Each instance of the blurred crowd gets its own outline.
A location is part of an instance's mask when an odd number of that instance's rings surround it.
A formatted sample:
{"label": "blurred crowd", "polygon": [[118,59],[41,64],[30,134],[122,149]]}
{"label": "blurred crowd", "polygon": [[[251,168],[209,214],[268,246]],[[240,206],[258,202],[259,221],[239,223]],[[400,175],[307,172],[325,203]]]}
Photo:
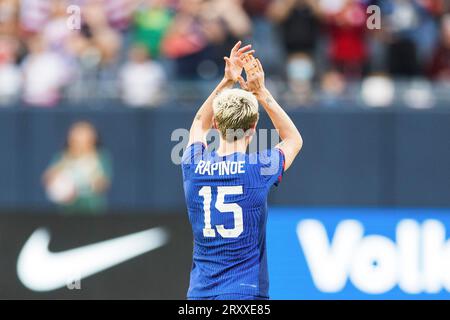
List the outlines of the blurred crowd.
{"label": "blurred crowd", "polygon": [[[0,0],[0,104],[9,105],[18,99],[31,106],[57,106],[61,99],[104,98],[121,98],[130,106],[158,106],[170,99],[173,92],[191,92],[192,84],[208,84],[220,77],[224,63],[223,58],[238,38],[252,44],[264,66],[269,84],[277,95],[297,105],[307,105],[319,99],[330,106],[337,105],[337,99],[350,95],[359,96],[369,105],[389,105],[395,97],[395,85],[402,82],[413,89],[405,97],[419,106],[425,106],[433,96],[430,89],[443,86],[447,92],[450,84],[450,1],[444,0],[20,0]],[[381,21],[380,28],[368,28],[367,19],[372,15],[366,11],[371,4],[380,7]],[[80,8],[80,17],[78,26],[76,8]]]}

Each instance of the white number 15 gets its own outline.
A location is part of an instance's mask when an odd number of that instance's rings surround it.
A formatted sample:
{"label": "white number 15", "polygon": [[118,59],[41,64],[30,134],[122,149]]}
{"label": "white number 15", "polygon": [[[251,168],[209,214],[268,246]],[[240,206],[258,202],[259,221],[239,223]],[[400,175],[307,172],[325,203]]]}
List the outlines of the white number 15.
{"label": "white number 15", "polygon": [[[238,195],[243,193],[243,189],[242,186],[219,186],[217,189],[217,199],[215,207],[218,211],[223,213],[228,212],[232,212],[234,215],[234,229],[225,229],[224,225],[216,225],[216,228],[219,234],[224,238],[236,238],[243,233],[243,214],[242,209],[237,203],[224,203],[226,195]],[[203,235],[206,237],[216,237],[216,233],[211,224],[211,210],[210,210],[212,195],[212,190],[210,186],[204,186],[199,190],[199,195],[204,198],[203,206],[205,215],[204,220],[205,226],[203,230]]]}

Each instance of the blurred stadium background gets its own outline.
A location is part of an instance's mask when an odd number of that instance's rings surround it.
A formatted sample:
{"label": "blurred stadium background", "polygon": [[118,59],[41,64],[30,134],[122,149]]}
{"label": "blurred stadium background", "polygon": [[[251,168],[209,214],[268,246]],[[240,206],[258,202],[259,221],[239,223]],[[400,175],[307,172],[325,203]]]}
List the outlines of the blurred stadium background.
{"label": "blurred stadium background", "polygon": [[[191,259],[192,239],[184,205],[181,170],[172,160],[172,152],[180,140],[172,131],[189,126],[197,108],[222,76],[223,58],[237,39],[252,44],[265,68],[268,87],[287,110],[302,133],[305,143],[301,154],[269,199],[268,248],[272,298],[281,299],[450,299],[450,243],[447,239],[450,226],[450,1],[444,0],[11,0],[0,1],[0,281],[0,298],[68,298],[183,299],[187,290]],[[97,260],[110,261],[100,250],[88,260],[98,267],[88,271],[86,256],[69,250],[105,241],[149,229],[141,235],[147,244],[140,252],[133,243],[116,250],[130,253],[101,268]],[[381,28],[367,28],[371,4],[380,9]],[[261,117],[260,128],[272,128],[266,116]],[[157,226],[165,229],[158,239],[153,232]],[[80,30],[75,26],[80,12]]]}

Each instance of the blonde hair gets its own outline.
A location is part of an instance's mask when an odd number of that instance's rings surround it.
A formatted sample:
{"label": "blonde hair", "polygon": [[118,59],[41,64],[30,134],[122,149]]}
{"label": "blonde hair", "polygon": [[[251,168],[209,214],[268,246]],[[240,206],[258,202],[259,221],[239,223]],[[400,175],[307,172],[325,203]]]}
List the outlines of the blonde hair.
{"label": "blonde hair", "polygon": [[259,116],[258,109],[258,102],[255,96],[250,92],[240,89],[225,89],[214,99],[213,104],[214,117],[216,122],[217,128],[223,137],[228,141],[235,141],[245,136],[246,131],[252,128],[257,121]]}

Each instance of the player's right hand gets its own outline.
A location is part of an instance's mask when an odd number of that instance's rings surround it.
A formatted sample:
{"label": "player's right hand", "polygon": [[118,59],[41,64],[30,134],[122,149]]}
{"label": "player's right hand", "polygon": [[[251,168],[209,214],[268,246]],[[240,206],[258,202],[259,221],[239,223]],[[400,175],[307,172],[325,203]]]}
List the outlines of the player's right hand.
{"label": "player's right hand", "polygon": [[250,55],[254,53],[254,50],[251,50],[251,45],[247,45],[241,48],[242,41],[238,41],[232,49],[230,53],[230,57],[224,57],[226,63],[225,70],[225,78],[234,82],[239,81],[243,69],[245,58]]}

